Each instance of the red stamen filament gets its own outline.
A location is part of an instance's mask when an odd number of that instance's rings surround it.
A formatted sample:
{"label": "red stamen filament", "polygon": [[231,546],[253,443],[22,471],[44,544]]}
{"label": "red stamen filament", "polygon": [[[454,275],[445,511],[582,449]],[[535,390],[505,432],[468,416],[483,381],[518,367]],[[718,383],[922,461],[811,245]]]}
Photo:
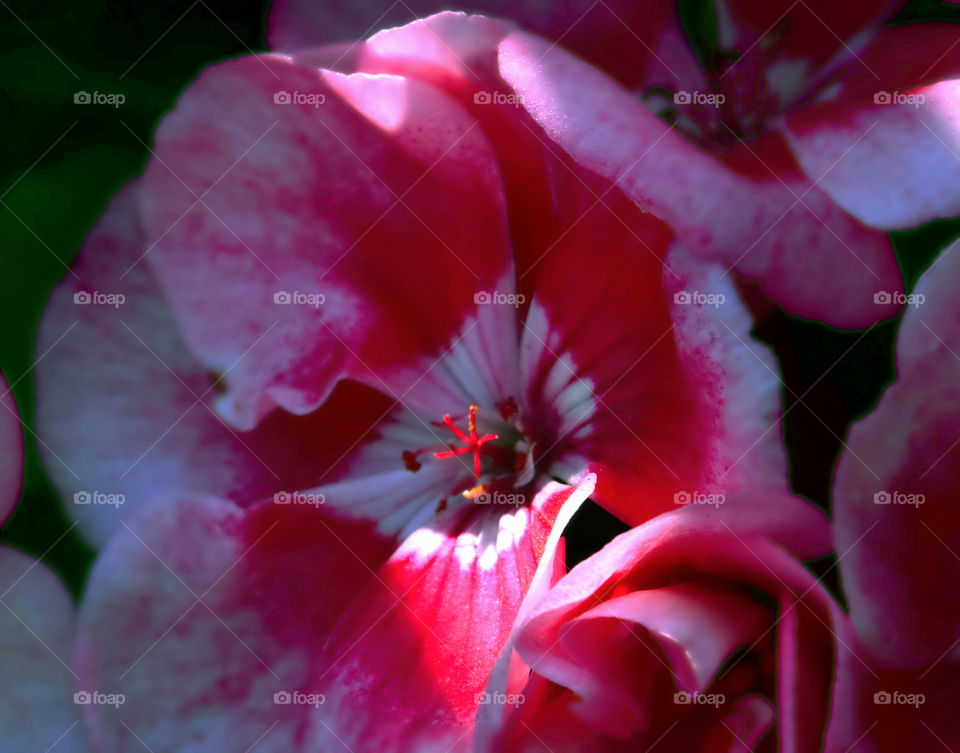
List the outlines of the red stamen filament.
{"label": "red stamen filament", "polygon": [[452,444],[448,445],[451,450],[433,453],[436,458],[441,459],[472,453],[474,457],[474,471],[475,477],[478,481],[481,474],[481,449],[486,442],[497,439],[500,434],[487,434],[479,436],[476,429],[476,413],[479,408],[475,405],[471,405],[469,411],[468,424],[469,436],[460,430],[454,423],[449,414],[444,414],[444,425],[467,446],[457,448]]}

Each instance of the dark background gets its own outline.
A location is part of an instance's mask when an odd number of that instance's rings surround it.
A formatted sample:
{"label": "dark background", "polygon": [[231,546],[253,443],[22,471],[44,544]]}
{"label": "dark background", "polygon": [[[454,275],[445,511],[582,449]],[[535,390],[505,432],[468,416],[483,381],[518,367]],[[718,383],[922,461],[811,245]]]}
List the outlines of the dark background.
{"label": "dark background", "polygon": [[[0,368],[11,385],[25,425],[27,459],[21,503],[0,534],[0,540],[44,559],[63,576],[76,595],[80,590],[93,554],[73,531],[37,457],[32,431],[34,391],[31,367],[37,357],[34,344],[36,326],[49,292],[59,280],[112,194],[143,169],[155,126],[183,88],[211,62],[263,50],[267,3],[206,0],[148,3],[107,1],[76,4],[70,0],[0,0],[0,241]],[[795,491],[828,510],[831,472],[850,421],[866,414],[893,377],[893,345],[898,319],[881,325],[868,332],[840,332],[778,313],[759,324],[755,334],[775,347],[787,387],[783,390],[784,426]],[[937,221],[917,230],[892,235],[909,290],[934,256],[960,234],[960,220]],[[579,513],[567,536],[569,558],[576,562],[603,545],[622,526],[594,506]],[[935,0],[914,2],[900,18],[902,22],[957,19],[958,10]],[[702,44],[711,37],[708,17],[698,14],[699,2],[682,2],[688,32]],[[73,104],[76,91],[124,94],[123,106]],[[831,566],[829,561],[813,564],[821,573]],[[826,582],[836,589],[835,571]]]}

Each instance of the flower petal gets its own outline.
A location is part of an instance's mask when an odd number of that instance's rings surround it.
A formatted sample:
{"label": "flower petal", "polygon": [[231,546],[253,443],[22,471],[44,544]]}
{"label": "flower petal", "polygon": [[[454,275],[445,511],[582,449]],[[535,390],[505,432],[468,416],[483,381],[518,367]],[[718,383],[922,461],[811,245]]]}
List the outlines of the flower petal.
{"label": "flower petal", "polygon": [[[187,342],[209,368],[231,372],[217,410],[236,428],[250,428],[276,404],[296,414],[308,413],[324,401],[338,379],[349,375],[400,396],[416,379],[403,369],[418,353],[440,354],[460,328],[478,290],[488,290],[511,272],[498,169],[482,133],[468,115],[442,94],[420,83],[389,76],[344,76],[301,66],[282,56],[258,56],[216,65],[200,76],[157,130],[156,157],[148,165],[140,198],[148,236],[160,239],[147,256],[182,326]],[[296,295],[314,296],[301,306]]]}
{"label": "flower petal", "polygon": [[127,696],[123,707],[90,706],[87,717],[99,749],[125,753],[149,748],[157,753],[190,750],[214,753],[227,750],[310,751],[306,737],[326,712],[318,687],[324,676],[323,645],[344,609],[395,545],[371,533],[369,525],[344,522],[311,507],[267,503],[245,511],[222,499],[195,496],[166,499],[142,507],[110,541],[93,568],[81,607],[75,653],[82,684]]}
{"label": "flower petal", "polygon": [[[753,517],[757,527],[768,525],[767,533],[803,556],[820,556],[831,547],[824,518],[811,506],[793,499],[788,488],[786,460],[779,430],[780,385],[772,354],[750,336],[751,318],[739,300],[732,278],[717,265],[703,262],[676,245],[664,263],[662,258],[668,237],[659,222],[624,200],[618,189],[584,191],[579,179],[556,180],[555,200],[559,216],[570,218],[558,229],[557,240],[535,265],[518,264],[521,275],[534,279],[534,296],[521,337],[522,382],[530,386],[526,400],[534,414],[556,411],[556,436],[549,452],[559,456],[558,465],[576,473],[578,461],[599,475],[595,500],[633,526],[661,512],[714,495],[717,501],[707,515]],[[602,246],[587,269],[577,262],[585,244]],[[566,176],[569,165],[554,170]],[[571,267],[582,270],[576,277],[569,274]]]}
{"label": "flower petal", "polygon": [[[581,700],[576,714],[607,734],[628,737],[651,725],[645,709],[635,707],[638,684],[643,695],[650,694],[655,676],[662,665],[673,672],[677,687],[688,693],[704,693],[727,657],[761,631],[764,622],[769,620],[769,611],[749,597],[699,584],[688,584],[638,591],[607,599],[565,623],[554,644],[544,644],[554,635],[538,635],[535,642],[521,641],[517,649],[538,671],[543,667],[548,678],[574,691]],[[550,654],[549,663],[541,663],[545,652]],[[566,661],[564,668],[558,665],[557,660]]]}
{"label": "flower petal", "polygon": [[20,426],[20,420],[15,401],[4,377],[0,373],[0,526],[4,522],[17,503],[22,481],[23,469],[23,438]]}
{"label": "flower petal", "polygon": [[[396,544],[375,534],[369,525],[341,520],[324,508],[266,503],[243,511],[225,500],[199,497],[159,500],[141,509],[111,540],[95,566],[82,607],[76,655],[83,683],[127,696],[122,709],[92,707],[90,719],[98,744],[108,750],[133,751],[140,744],[132,732],[157,753],[182,750],[188,743],[199,752],[251,747],[260,737],[262,750],[315,750],[345,740],[354,751],[404,750],[417,743],[466,746],[477,701],[545,545],[554,517],[571,495],[587,496],[591,485],[580,488],[550,484],[531,506],[500,516],[471,514],[477,523],[458,533],[438,527],[418,530],[391,556]],[[273,701],[279,691],[316,697],[316,706]],[[445,521],[453,526],[464,518],[451,515]]]}
{"label": "flower petal", "polygon": [[[38,352],[48,353],[37,365],[37,427],[40,451],[50,474],[67,503],[67,510],[88,539],[100,546],[119,528],[121,519],[159,492],[191,491],[228,496],[245,505],[279,491],[312,487],[335,470],[345,447],[368,438],[369,429],[390,410],[392,401],[361,385],[344,383],[321,410],[302,418],[276,410],[252,432],[235,432],[211,407],[219,395],[208,368],[189,352],[149,266],[137,261],[148,245],[138,220],[135,183],[120,191],[78,254],[71,274],[54,290],[38,331]],[[73,504],[77,492],[124,495],[122,505]],[[96,292],[125,296],[122,305],[77,304],[75,296]]]}
{"label": "flower petal", "polygon": [[[863,327],[894,314],[896,306],[875,305],[873,295],[879,290],[902,290],[900,274],[887,237],[868,229],[840,209],[792,164],[785,149],[774,139],[762,154],[742,148],[754,165],[748,173],[732,171],[695,147],[650,113],[613,82],[560,49],[528,35],[516,32],[500,43],[501,74],[522,97],[522,104],[552,139],[580,163],[616,182],[632,200],[666,220],[691,250],[762,281],[765,290],[791,312],[843,327]],[[744,217],[744,221],[729,222],[730,216]]]}
{"label": "flower petal", "polygon": [[[679,21],[674,3],[658,0],[640,6],[627,0],[611,0],[601,3],[590,0],[573,0],[552,6],[528,0],[507,3],[503,0],[468,0],[455,6],[460,10],[510,19],[528,30],[555,41],[562,41],[564,47],[607,72],[631,88],[641,88],[659,84],[678,89],[696,89],[702,75]],[[370,3],[354,3],[347,7],[334,8],[326,3],[303,0],[274,0],[269,14],[267,41],[273,49],[295,50],[368,37],[371,32],[408,23],[415,17],[424,18],[449,8],[450,4],[441,0],[413,0],[408,4],[386,8]]]}
{"label": "flower petal", "polygon": [[956,658],[944,657],[934,664],[902,669],[892,669],[859,641],[849,621],[841,622],[837,677],[831,721],[824,749],[826,753],[899,753],[906,750],[932,748],[955,749],[960,743],[960,722],[955,711],[957,698],[960,693],[960,678]]}
{"label": "flower petal", "polygon": [[2,750],[6,753],[30,753],[55,749],[63,753],[84,753],[90,749],[77,704],[74,696],[76,675],[70,665],[70,648],[74,626],[74,606],[70,596],[57,576],[42,563],[16,550],[2,546],[0,550],[0,660],[4,668],[0,676],[0,726],[3,730]]}
{"label": "flower petal", "polygon": [[839,87],[829,87],[822,95],[828,99],[834,96],[852,101],[871,101],[878,91],[905,92],[960,76],[960,47],[956,43],[956,24],[924,21],[886,27],[873,36],[859,52],[857,59],[849,62],[843,70]]}
{"label": "flower petal", "polygon": [[[756,593],[766,594],[779,612],[781,631],[784,652],[774,672],[780,689],[769,688],[780,702],[780,750],[814,750],[825,729],[833,664],[833,626],[840,617],[839,609],[799,563],[763,538],[715,521],[706,522],[688,508],[658,517],[622,535],[560,579],[518,627],[518,652],[534,673],[524,690],[528,702],[502,720],[500,730],[487,730],[487,738],[499,743],[483,750],[524,749],[521,741],[542,733],[553,743],[553,728],[563,729],[572,715],[591,724],[585,733],[607,740],[636,734],[638,724],[651,743],[672,730],[671,717],[691,707],[671,705],[670,698],[677,686],[696,688],[708,683],[725,693],[727,683],[741,699],[743,680],[730,673],[735,664],[714,678],[717,668],[745,642],[752,651],[770,632],[762,627],[775,616],[763,599],[747,605]],[[679,750],[697,749],[708,726],[725,736],[718,719],[726,719],[747,736],[760,737],[774,716],[767,700],[757,698],[760,703],[726,709],[708,725],[699,724],[691,715],[667,744]],[[652,648],[617,621],[603,622],[610,617],[630,620],[661,634],[663,659],[652,661]],[[540,708],[551,718],[552,727],[540,727]],[[662,666],[669,660],[673,665],[664,683]],[[739,751],[732,736],[725,743]],[[568,750],[560,735],[558,750]]]}
{"label": "flower petal", "polygon": [[960,215],[960,78],[909,92],[881,91],[876,94],[882,101],[850,103],[846,99],[831,100],[788,117],[786,121],[786,134],[803,169],[813,177],[822,176],[817,184],[846,210],[868,225],[883,229],[910,227],[932,219]]}
{"label": "flower petal", "polygon": [[903,0],[860,0],[850,3],[835,3],[828,0],[812,0],[800,4],[781,0],[765,3],[756,3],[749,0],[718,0],[719,44],[725,49],[741,53],[724,73],[724,77],[748,79],[763,75],[779,65],[788,64],[801,65],[810,77],[824,67],[837,67],[837,57],[849,60],[848,66],[864,65],[857,57],[863,38],[875,32],[881,24],[906,4]]}
{"label": "flower petal", "polygon": [[879,657],[894,666],[903,667],[936,660],[953,647],[960,636],[960,608],[947,585],[960,576],[960,522],[955,501],[960,485],[960,469],[952,457],[958,442],[957,417],[960,413],[960,330],[955,303],[955,289],[960,276],[960,252],[956,244],[945,251],[919,281],[914,294],[925,298],[923,304],[909,308],[903,319],[897,345],[898,380],[884,394],[875,410],[851,429],[846,450],[839,459],[834,486],[835,536],[843,579],[857,636]]}
{"label": "flower petal", "polygon": [[561,508],[583,500],[594,487],[590,476],[575,487],[549,482],[529,505],[505,514],[494,510],[452,512],[409,536],[355,603],[355,608],[343,619],[330,643],[331,653],[339,658],[328,679],[331,694],[337,694],[338,714],[330,722],[332,735],[355,751],[400,750],[469,750],[474,717],[495,661],[508,638],[523,597],[531,583]]}

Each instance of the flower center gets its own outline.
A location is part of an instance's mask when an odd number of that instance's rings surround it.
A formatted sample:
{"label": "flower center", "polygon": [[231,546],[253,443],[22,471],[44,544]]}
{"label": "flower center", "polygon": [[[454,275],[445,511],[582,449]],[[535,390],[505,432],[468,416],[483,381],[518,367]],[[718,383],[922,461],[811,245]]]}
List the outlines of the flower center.
{"label": "flower center", "polygon": [[532,479],[532,447],[517,424],[516,419],[519,411],[513,397],[496,404],[501,420],[485,421],[488,426],[492,425],[497,431],[482,433],[478,430],[478,405],[469,406],[466,430],[462,429],[450,414],[444,414],[442,421],[431,422],[433,426],[449,431],[455,440],[441,445],[429,445],[416,450],[405,450],[402,454],[403,463],[410,472],[417,472],[422,466],[421,459],[445,460],[468,455],[472,455],[473,486],[461,492],[465,498],[471,499],[486,491],[486,483],[515,474],[514,484],[519,486]]}
{"label": "flower center", "polygon": [[473,454],[475,480],[479,481],[481,473],[481,455],[485,443],[499,438],[499,434],[491,433],[479,436],[476,427],[476,415],[478,407],[474,405],[469,407],[468,427],[469,435],[464,434],[455,424],[449,414],[444,414],[442,423],[459,439],[466,445],[458,448],[454,443],[449,444],[450,450],[434,453],[434,458],[443,459],[470,453]]}

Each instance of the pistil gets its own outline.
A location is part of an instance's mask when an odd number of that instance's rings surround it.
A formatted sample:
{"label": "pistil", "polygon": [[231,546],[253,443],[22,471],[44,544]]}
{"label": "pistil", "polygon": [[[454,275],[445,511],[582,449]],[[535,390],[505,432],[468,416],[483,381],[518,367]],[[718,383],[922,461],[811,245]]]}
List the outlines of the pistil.
{"label": "pistil", "polygon": [[479,408],[475,405],[471,405],[469,409],[468,424],[468,434],[464,433],[453,421],[449,413],[443,416],[444,425],[466,445],[462,447],[457,447],[453,444],[449,444],[449,450],[434,453],[434,457],[441,459],[473,453],[474,459],[474,472],[475,480],[479,480],[481,473],[481,457],[483,445],[499,438],[499,434],[486,434],[479,437],[476,427],[476,413]]}

